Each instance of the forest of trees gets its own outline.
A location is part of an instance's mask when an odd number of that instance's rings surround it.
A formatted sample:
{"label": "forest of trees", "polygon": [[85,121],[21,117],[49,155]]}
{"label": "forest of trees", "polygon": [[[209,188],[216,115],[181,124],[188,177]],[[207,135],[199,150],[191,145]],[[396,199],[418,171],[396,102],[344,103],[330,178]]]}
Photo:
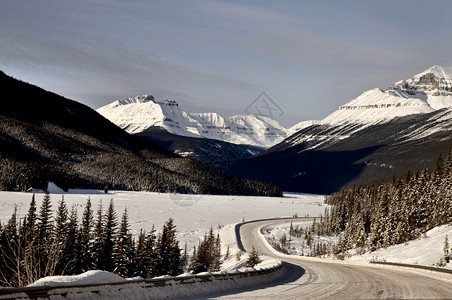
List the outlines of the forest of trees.
{"label": "forest of trees", "polygon": [[8,222],[4,226],[0,226],[0,286],[25,286],[44,276],[81,274],[86,271],[98,269],[113,272],[124,277],[140,276],[144,278],[150,278],[161,275],[177,275],[182,273],[185,262],[176,235],[176,228],[171,217],[164,225],[161,232],[157,233],[154,227],[148,234],[142,229],[137,239],[133,239],[129,226],[128,210],[124,211],[119,222],[112,199],[105,212],[101,202],[95,213],[92,207],[90,199],[88,199],[79,225],[76,207],[69,209],[63,198],[59,201],[55,216],[52,215],[52,206],[49,194],[46,194],[38,212],[34,195],[28,211],[25,217],[19,219],[16,209]]}
{"label": "forest of trees", "polygon": [[405,178],[395,178],[390,182],[372,185],[345,187],[340,191],[328,197],[327,204],[332,204],[331,209],[326,211],[321,221],[311,227],[311,231],[316,234],[326,235],[331,234],[339,235],[339,240],[332,250],[333,254],[342,259],[348,249],[356,249],[359,254],[368,251],[374,251],[380,248],[402,243],[418,238],[427,231],[437,226],[452,223],[452,149],[444,160],[441,154],[437,160],[436,166],[431,173],[427,168],[415,174],[408,173]]}
{"label": "forest of trees", "polygon": [[[91,270],[103,270],[115,273],[126,278],[139,276],[146,279],[162,275],[178,275],[184,272],[198,273],[219,271],[223,257],[221,253],[221,243],[219,233],[215,234],[212,227],[189,256],[187,244],[183,252],[176,237],[176,228],[171,217],[165,224],[159,234],[154,227],[148,232],[142,229],[135,239],[131,234],[127,208],[119,221],[112,199],[105,211],[101,201],[95,212],[88,197],[80,222],[76,207],[68,208],[64,198],[59,201],[53,217],[50,194],[46,193],[38,212],[34,194],[27,214],[19,219],[16,209],[7,223],[0,227],[0,286],[9,286],[18,287],[25,286],[45,276],[62,275],[75,275]],[[260,261],[256,253],[253,262]],[[224,260],[231,255],[227,253]]]}

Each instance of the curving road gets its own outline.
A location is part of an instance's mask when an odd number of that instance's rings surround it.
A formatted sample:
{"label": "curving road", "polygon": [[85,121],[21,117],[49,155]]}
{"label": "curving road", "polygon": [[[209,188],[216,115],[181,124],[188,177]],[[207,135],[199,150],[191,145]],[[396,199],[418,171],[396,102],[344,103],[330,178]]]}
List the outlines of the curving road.
{"label": "curving road", "polygon": [[452,299],[452,275],[426,272],[422,271],[389,267],[327,262],[295,256],[284,255],[276,252],[259,236],[261,227],[268,224],[287,223],[287,220],[260,221],[245,223],[240,228],[240,240],[244,249],[249,252],[253,246],[262,254],[277,257],[283,261],[286,274],[283,279],[275,282],[270,286],[262,287],[213,298],[224,299],[352,299]]}

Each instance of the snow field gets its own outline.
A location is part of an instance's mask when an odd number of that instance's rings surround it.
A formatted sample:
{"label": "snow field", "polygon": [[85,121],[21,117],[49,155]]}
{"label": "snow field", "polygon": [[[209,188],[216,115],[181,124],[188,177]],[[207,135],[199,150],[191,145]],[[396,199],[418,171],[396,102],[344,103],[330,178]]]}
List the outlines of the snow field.
{"label": "snow field", "polygon": [[[105,211],[111,198],[113,200],[119,220],[125,208],[127,207],[132,234],[136,237],[141,228],[149,232],[154,224],[156,230],[160,231],[164,223],[172,216],[177,229],[181,248],[183,249],[186,241],[190,255],[193,248],[213,226],[215,230],[226,224],[234,224],[246,220],[262,219],[293,216],[295,213],[299,216],[317,216],[325,211],[324,196],[303,194],[288,193],[282,198],[237,196],[191,195],[183,195],[143,192],[113,191],[106,194],[102,191],[90,190],[70,190],[67,194],[55,188],[51,194],[52,208],[55,211],[63,195],[69,208],[73,205],[77,207],[79,219],[89,196],[95,213],[101,199]],[[19,219],[27,213],[33,195],[29,193],[7,192],[0,192],[0,221],[2,225],[8,221],[13,213],[15,204],[17,206]],[[225,226],[220,236],[222,243],[235,244],[235,231],[226,233],[229,227]],[[44,194],[39,192],[36,196],[38,211]],[[223,250],[224,255],[226,252],[227,245]],[[232,267],[227,263],[227,268]],[[230,253],[234,253],[230,248]]]}

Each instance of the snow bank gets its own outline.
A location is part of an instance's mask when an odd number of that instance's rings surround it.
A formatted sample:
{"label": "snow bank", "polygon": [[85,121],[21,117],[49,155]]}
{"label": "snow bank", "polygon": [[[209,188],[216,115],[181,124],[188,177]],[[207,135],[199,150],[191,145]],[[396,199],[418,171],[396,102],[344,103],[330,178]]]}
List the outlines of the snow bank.
{"label": "snow bank", "polygon": [[127,280],[115,274],[106,271],[96,270],[91,270],[93,271],[88,271],[82,274],[70,276],[51,276],[42,278],[33,283],[29,285],[29,287],[56,286],[81,285],[93,284],[116,283],[125,282]]}
{"label": "snow bank", "polygon": [[[410,241],[405,244],[400,244],[391,246],[385,249],[381,249],[361,255],[356,255],[352,252],[352,256],[347,260],[354,261],[362,260],[367,261],[374,260],[410,264],[415,264],[431,266],[436,265],[444,255],[443,249],[446,235],[448,236],[449,244],[452,244],[452,225],[444,225],[435,228],[429,231],[417,240]],[[449,263],[446,267],[452,269],[452,263]]]}
{"label": "snow bank", "polygon": [[146,299],[181,299],[199,297],[205,297],[209,295],[217,295],[233,291],[262,285],[284,277],[286,271],[283,267],[272,270],[268,270],[261,273],[239,273],[231,275],[227,274],[214,274],[206,273],[200,276],[167,277],[149,280],[128,281],[111,273],[100,271],[91,271],[78,276],[57,276],[44,278],[26,288],[8,289],[0,290],[0,299],[26,299],[40,297],[51,299]]}

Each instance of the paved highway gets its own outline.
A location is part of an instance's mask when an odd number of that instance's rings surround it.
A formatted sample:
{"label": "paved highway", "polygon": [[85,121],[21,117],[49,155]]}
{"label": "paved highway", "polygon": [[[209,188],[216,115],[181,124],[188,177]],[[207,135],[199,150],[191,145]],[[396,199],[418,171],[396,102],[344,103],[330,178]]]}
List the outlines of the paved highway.
{"label": "paved highway", "polygon": [[452,299],[452,275],[414,270],[380,266],[326,262],[322,262],[317,259],[312,259],[295,256],[284,255],[276,252],[263,240],[259,236],[260,227],[270,224],[285,223],[289,221],[273,220],[246,223],[240,227],[240,238],[243,248],[250,252],[253,245],[260,253],[280,258],[284,263],[284,269],[286,273],[284,279],[274,282],[269,286],[257,286],[247,291],[241,291],[226,295],[208,298],[225,299],[355,299]]}

